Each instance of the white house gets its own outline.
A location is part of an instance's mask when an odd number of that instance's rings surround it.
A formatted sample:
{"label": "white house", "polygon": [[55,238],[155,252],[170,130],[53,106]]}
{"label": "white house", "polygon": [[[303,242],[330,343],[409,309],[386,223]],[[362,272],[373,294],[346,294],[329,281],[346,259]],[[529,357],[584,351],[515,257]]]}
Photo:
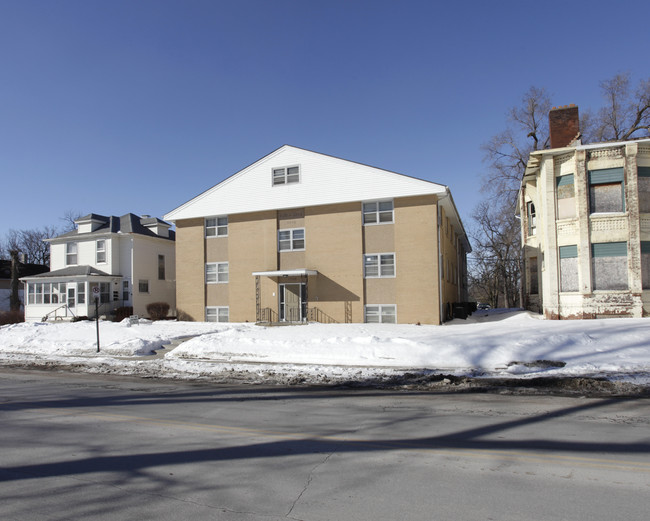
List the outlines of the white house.
{"label": "white house", "polygon": [[50,244],[51,272],[20,278],[25,284],[25,321],[39,321],[61,319],[71,319],[82,316],[96,317],[95,298],[100,316],[110,316],[119,308],[133,308],[132,314],[147,316],[146,306],[153,302],[167,302],[170,306],[170,313],[175,315],[175,232],[169,229],[171,225],[157,218],[127,214],[120,217],[90,214],[76,220],[77,229],[48,240]]}

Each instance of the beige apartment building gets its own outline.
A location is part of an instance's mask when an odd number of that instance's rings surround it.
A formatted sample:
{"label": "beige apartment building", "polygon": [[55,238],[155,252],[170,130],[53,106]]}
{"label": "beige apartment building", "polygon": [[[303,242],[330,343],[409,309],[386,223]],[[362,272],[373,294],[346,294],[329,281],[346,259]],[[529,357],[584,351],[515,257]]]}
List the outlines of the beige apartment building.
{"label": "beige apartment building", "polygon": [[527,308],[544,313],[547,318],[594,318],[620,316],[639,317],[647,315],[650,310],[650,139],[582,145],[579,140],[578,109],[575,105],[553,109],[549,116],[552,148],[531,153],[521,187],[519,203],[524,263],[524,292]]}
{"label": "beige apartment building", "polygon": [[439,324],[449,317],[454,304],[467,301],[466,255],[471,249],[448,187],[442,185],[291,146],[285,145],[164,216],[176,225],[176,280],[178,313],[184,319],[204,321],[286,323],[316,322],[333,323],[363,322]]}

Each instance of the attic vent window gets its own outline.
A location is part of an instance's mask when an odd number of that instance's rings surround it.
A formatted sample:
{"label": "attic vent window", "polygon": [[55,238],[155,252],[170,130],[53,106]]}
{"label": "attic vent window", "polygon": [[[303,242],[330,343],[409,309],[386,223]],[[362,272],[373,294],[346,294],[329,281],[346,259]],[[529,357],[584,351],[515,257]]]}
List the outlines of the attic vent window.
{"label": "attic vent window", "polygon": [[286,184],[297,183],[300,181],[300,170],[299,166],[294,166],[290,167],[276,168],[272,170],[273,176],[273,186]]}

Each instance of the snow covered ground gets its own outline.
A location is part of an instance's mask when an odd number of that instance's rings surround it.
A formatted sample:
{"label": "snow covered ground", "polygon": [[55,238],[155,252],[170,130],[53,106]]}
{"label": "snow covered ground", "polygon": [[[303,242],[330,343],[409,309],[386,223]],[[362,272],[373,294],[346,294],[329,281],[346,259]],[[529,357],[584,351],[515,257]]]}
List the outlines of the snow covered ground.
{"label": "snow covered ground", "polygon": [[[270,374],[316,382],[362,379],[425,370],[444,374],[520,378],[539,376],[598,376],[650,385],[650,319],[617,319],[574,321],[547,321],[536,315],[521,311],[493,310],[477,312],[466,320],[455,320],[442,326],[370,324],[315,324],[279,327],[262,327],[247,323],[225,324],[163,321],[154,323],[143,321],[139,324],[100,322],[100,353],[96,352],[96,327],[94,322],[62,323],[24,323],[0,327],[0,364],[14,366],[62,366],[94,372],[187,378],[207,377],[222,374],[258,375],[260,381]],[[176,348],[168,347],[152,355],[173,340],[191,336]]]}

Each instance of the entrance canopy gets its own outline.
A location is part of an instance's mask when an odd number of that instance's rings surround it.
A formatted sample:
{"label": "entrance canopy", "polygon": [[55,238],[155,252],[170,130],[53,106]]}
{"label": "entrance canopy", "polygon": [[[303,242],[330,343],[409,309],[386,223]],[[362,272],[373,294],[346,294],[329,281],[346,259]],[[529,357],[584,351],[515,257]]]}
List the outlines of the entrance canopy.
{"label": "entrance canopy", "polygon": [[314,276],[318,275],[318,270],[312,270],[306,269],[302,269],[280,270],[271,271],[267,271],[253,272],[252,275],[255,276],[280,277],[307,276]]}

